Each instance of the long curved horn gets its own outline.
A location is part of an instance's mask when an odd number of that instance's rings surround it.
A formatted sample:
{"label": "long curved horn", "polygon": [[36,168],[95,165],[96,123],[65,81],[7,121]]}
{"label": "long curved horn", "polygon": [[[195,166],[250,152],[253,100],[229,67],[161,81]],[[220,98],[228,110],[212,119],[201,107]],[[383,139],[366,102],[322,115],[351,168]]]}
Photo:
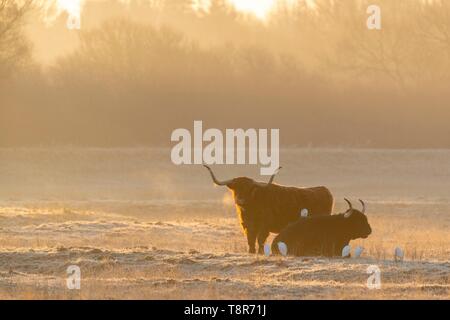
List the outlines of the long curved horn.
{"label": "long curved horn", "polygon": [[232,180],[221,181],[217,180],[213,172],[209,166],[205,165],[204,164],[205,169],[206,167],[210,173],[211,176],[214,183],[219,186],[225,186],[229,184]]}
{"label": "long curved horn", "polygon": [[275,177],[282,168],[281,165],[274,173],[271,177],[268,183],[266,184],[268,185],[272,184],[273,181]]}
{"label": "long curved horn", "polygon": [[346,212],[344,216],[346,218],[348,218],[352,215],[353,211],[353,207],[350,201],[346,198],[343,199],[348,203],[349,207],[348,212],[347,210],[347,214]]}
{"label": "long curved horn", "polygon": [[350,211],[351,210],[353,210],[353,207],[351,202],[346,198],[343,199],[348,203]]}
{"label": "long curved horn", "polygon": [[364,202],[360,199],[359,200],[362,205],[362,213],[364,214],[366,210],[366,206]]}

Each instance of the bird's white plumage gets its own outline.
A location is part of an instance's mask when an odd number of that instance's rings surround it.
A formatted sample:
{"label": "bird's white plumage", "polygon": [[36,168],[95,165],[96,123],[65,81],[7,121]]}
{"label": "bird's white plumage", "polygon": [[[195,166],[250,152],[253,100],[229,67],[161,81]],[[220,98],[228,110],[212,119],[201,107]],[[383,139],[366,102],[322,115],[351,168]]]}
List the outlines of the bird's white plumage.
{"label": "bird's white plumage", "polygon": [[300,213],[300,216],[302,217],[306,217],[310,214],[309,213],[308,209],[304,208],[306,209],[302,209]]}
{"label": "bird's white plumage", "polygon": [[394,255],[395,261],[403,261],[404,256],[404,252],[400,247],[396,247],[394,251]]}
{"label": "bird's white plumage", "polygon": [[286,256],[287,254],[288,249],[286,244],[283,242],[278,242],[278,246],[279,252],[280,252],[282,256]]}
{"label": "bird's white plumage", "polygon": [[360,246],[358,246],[354,251],[354,256],[355,258],[359,258],[364,250],[364,248]]}
{"label": "bird's white plumage", "polygon": [[342,257],[348,257],[350,255],[351,251],[351,247],[352,246],[348,245],[344,247],[342,251]]}
{"label": "bird's white plumage", "polygon": [[271,254],[271,248],[270,244],[265,244],[264,247],[264,253],[266,257],[269,257]]}

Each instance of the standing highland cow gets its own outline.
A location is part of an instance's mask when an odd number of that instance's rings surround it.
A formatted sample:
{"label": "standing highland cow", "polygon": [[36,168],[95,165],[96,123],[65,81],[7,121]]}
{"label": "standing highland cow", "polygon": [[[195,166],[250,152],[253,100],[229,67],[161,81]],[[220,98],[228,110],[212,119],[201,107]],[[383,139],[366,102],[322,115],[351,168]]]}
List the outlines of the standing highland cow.
{"label": "standing highland cow", "polygon": [[271,177],[268,183],[258,182],[246,177],[240,177],[224,181],[217,180],[211,169],[205,165],[209,171],[215,184],[221,186],[226,186],[232,191],[234,198],[241,225],[246,235],[250,253],[256,253],[255,245],[256,239],[258,243],[258,252],[263,253],[264,244],[270,232],[274,233],[278,233],[289,224],[299,219],[300,213],[302,209],[307,209],[310,216],[319,215],[330,215],[333,209],[333,197],[330,191],[325,187],[302,188],[277,185],[272,183],[276,174]]}

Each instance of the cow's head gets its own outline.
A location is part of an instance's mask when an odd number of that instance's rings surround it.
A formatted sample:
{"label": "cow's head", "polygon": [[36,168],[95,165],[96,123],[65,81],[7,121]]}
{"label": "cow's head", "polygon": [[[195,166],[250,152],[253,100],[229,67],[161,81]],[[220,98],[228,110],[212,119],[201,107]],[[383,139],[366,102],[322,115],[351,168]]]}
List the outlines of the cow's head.
{"label": "cow's head", "polygon": [[216,185],[221,186],[225,186],[229,188],[232,192],[234,197],[235,203],[239,206],[243,207],[248,204],[251,197],[251,194],[255,186],[266,187],[272,183],[276,175],[281,167],[273,174],[268,182],[264,183],[258,182],[250,178],[246,177],[239,177],[232,179],[223,181],[219,181],[215,176],[211,168],[206,165],[204,165],[209,171],[213,181]]}
{"label": "cow's head", "polygon": [[346,231],[347,231],[352,239],[363,238],[367,238],[371,234],[372,230],[369,223],[366,215],[365,214],[366,208],[365,204],[362,200],[358,200],[362,203],[362,211],[353,208],[352,203],[347,199],[343,199],[349,204],[349,208],[344,214],[344,218],[348,227]]}

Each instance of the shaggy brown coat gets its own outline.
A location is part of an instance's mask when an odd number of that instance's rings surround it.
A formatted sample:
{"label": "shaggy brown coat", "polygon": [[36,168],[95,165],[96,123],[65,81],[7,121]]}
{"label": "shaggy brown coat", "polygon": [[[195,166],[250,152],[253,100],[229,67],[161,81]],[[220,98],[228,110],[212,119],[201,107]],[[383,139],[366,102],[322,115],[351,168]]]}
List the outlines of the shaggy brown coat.
{"label": "shaggy brown coat", "polygon": [[255,244],[257,239],[259,252],[263,252],[263,247],[269,233],[278,233],[289,224],[297,220],[302,209],[307,209],[310,216],[319,215],[328,215],[332,213],[334,201],[332,193],[324,186],[308,188],[291,187],[272,184],[274,176],[270,179],[269,183],[258,182],[246,177],[241,177],[222,182],[218,181],[209,167],[205,166],[210,172],[214,182],[219,185],[227,186],[232,191],[241,225],[247,238],[250,253],[256,253]]}
{"label": "shaggy brown coat", "polygon": [[281,242],[285,244],[289,255],[302,256],[325,256],[329,257],[342,255],[343,248],[347,246],[351,240],[362,238],[366,238],[371,234],[372,230],[365,214],[365,204],[360,200],[363,205],[363,210],[361,211],[352,208],[350,201],[346,200],[349,204],[349,208],[345,213],[328,216],[313,216],[299,219],[282,230],[275,238],[272,243],[272,254],[280,254],[278,244]]}

